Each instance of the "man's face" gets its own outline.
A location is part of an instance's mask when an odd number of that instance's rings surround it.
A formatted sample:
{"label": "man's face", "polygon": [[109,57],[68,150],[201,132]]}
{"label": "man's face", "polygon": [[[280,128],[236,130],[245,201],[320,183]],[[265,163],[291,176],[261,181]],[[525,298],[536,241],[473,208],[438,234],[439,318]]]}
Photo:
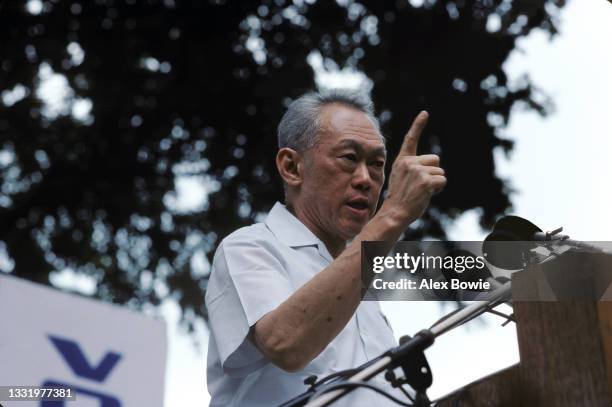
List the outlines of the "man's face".
{"label": "man's face", "polygon": [[373,124],[363,112],[340,104],[334,104],[323,107],[321,114],[321,124],[317,143],[310,149],[304,152],[304,174],[299,196],[309,221],[319,232],[330,238],[346,240],[353,238],[374,215],[384,180],[384,169],[386,157],[386,150],[380,135]]}

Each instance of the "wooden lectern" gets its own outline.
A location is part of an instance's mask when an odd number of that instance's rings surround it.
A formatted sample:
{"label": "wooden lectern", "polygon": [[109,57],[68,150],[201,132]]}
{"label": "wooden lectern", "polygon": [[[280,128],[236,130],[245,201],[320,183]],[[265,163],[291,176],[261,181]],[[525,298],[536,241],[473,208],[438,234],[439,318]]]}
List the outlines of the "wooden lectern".
{"label": "wooden lectern", "polygon": [[520,355],[519,363],[468,385],[444,397],[436,407],[536,407],[540,406],[563,407],[612,407],[612,291],[609,287],[612,280],[612,256],[601,254],[570,253],[550,262],[535,266],[530,271],[512,274],[512,295]]}

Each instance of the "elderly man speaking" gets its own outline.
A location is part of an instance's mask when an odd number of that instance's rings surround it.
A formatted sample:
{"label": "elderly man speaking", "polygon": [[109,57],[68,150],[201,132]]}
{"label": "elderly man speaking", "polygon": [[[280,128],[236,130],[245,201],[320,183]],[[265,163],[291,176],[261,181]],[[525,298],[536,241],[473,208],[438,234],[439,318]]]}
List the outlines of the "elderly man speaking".
{"label": "elderly man speaking", "polygon": [[[437,155],[416,155],[418,141],[428,119],[427,112],[421,112],[414,121],[392,166],[386,199],[377,212],[378,202],[385,178],[386,148],[369,98],[355,91],[333,90],[305,95],[292,102],[278,126],[279,150],[276,157],[276,165],[285,187],[285,204],[276,203],[263,222],[239,229],[224,239],[215,253],[206,299],[211,331],[209,344],[207,377],[212,406],[271,406],[280,404],[305,391],[304,379],[311,375],[322,376],[363,364],[396,345],[393,334],[376,301],[361,301],[362,290],[360,249],[362,241],[397,241],[407,226],[423,214],[433,195],[444,188],[446,179]],[[340,400],[336,405],[357,406],[380,406],[388,400],[367,389],[361,389]],[[380,378],[373,384],[385,386],[384,379]]]}

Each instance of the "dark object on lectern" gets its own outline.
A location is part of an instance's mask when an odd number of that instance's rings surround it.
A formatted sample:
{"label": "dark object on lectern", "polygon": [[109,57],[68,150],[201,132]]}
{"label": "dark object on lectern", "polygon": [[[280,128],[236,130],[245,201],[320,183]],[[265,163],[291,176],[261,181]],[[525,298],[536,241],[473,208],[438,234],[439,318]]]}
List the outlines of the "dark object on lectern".
{"label": "dark object on lectern", "polygon": [[517,216],[504,216],[497,221],[492,232],[492,234],[496,233],[506,235],[512,241],[524,241],[543,240],[538,237],[538,232],[543,232],[540,228],[528,220]]}
{"label": "dark object on lectern", "polygon": [[520,217],[514,216],[506,216],[497,221],[492,232],[486,237],[483,243],[483,252],[488,262],[497,267],[508,270],[517,270],[523,268],[525,261],[524,254],[536,247],[534,240],[540,240],[535,238],[536,234],[543,231],[531,222]]}
{"label": "dark object on lectern", "polygon": [[558,228],[550,232],[545,232],[530,221],[517,216],[507,216],[500,219],[495,225],[493,230],[485,239],[483,243],[483,253],[489,262],[497,267],[508,270],[517,270],[525,268],[534,262],[539,263],[532,250],[538,246],[552,247],[567,246],[573,250],[583,252],[612,254],[610,250],[587,242],[572,240],[567,235],[561,234],[563,227]]}

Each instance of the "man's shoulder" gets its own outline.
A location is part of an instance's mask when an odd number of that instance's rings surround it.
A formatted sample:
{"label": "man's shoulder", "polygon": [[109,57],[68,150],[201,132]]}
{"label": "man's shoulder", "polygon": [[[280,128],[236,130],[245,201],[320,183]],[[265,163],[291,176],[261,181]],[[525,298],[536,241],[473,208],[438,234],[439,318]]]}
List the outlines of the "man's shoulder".
{"label": "man's shoulder", "polygon": [[254,223],[254,224],[242,227],[236,230],[230,234],[225,237],[221,242],[222,245],[225,244],[235,243],[264,240],[269,240],[274,238],[273,234],[267,226],[262,222]]}
{"label": "man's shoulder", "polygon": [[283,247],[284,245],[266,225],[265,223],[256,223],[238,229],[227,236],[219,243],[214,255],[212,267],[215,270],[219,268],[224,269],[230,269],[232,266],[242,268],[253,262],[260,263],[265,259],[277,262],[282,262],[282,259],[286,257],[286,252]]}

